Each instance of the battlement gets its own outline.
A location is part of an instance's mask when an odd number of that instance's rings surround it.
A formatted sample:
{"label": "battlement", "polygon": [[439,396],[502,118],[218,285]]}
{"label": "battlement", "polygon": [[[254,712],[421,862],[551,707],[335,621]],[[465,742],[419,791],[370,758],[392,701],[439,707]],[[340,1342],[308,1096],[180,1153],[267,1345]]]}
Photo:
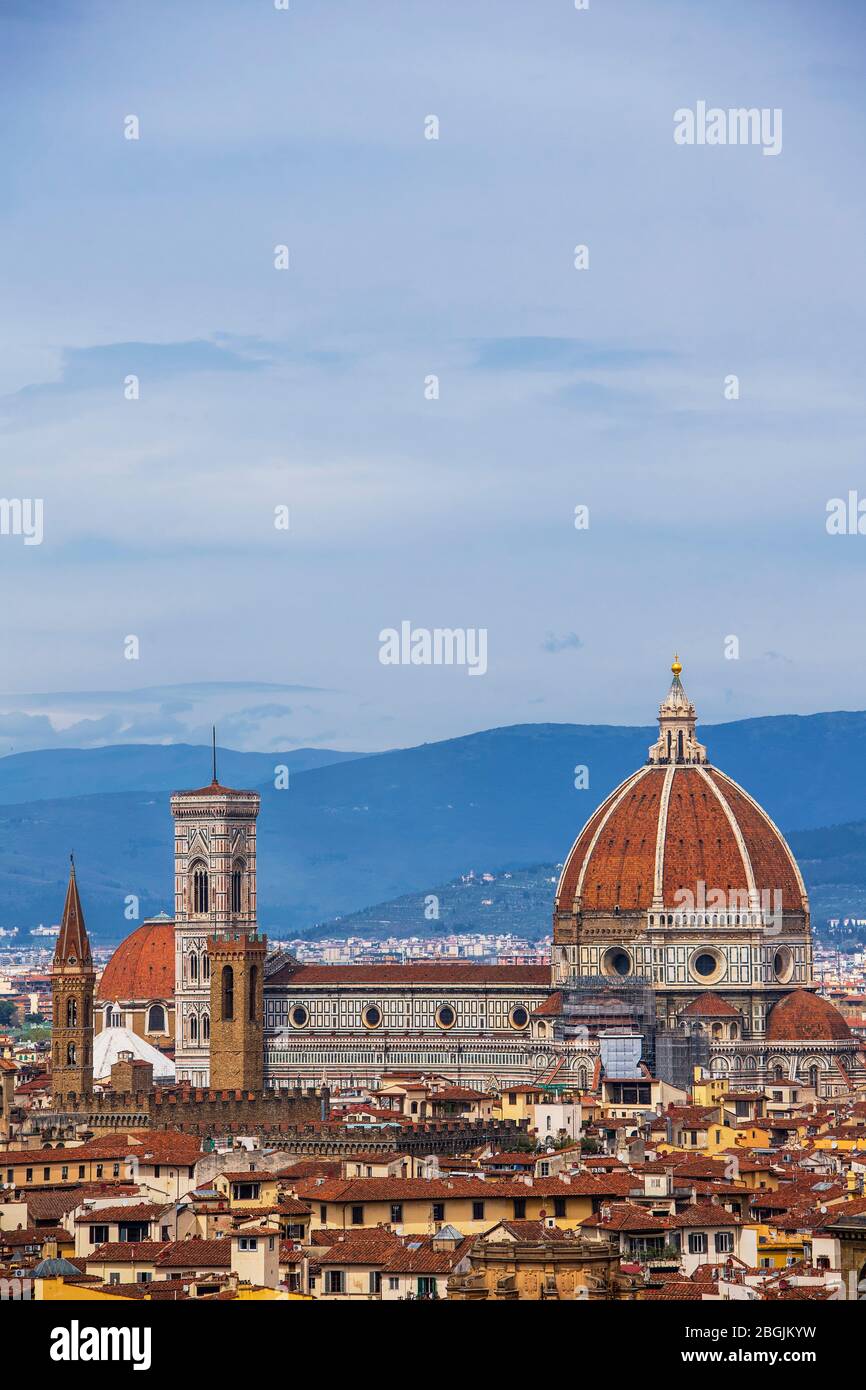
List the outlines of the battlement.
{"label": "battlement", "polygon": [[330,1111],[330,1093],[327,1087],[311,1091],[294,1090],[277,1092],[232,1091],[181,1087],[169,1089],[107,1091],[100,1094],[67,1096],[64,1103],[32,1115],[34,1126],[40,1130],[82,1126],[95,1132],[107,1129],[137,1128],[171,1130],[206,1135],[237,1132],[283,1132],[303,1126],[327,1122]]}

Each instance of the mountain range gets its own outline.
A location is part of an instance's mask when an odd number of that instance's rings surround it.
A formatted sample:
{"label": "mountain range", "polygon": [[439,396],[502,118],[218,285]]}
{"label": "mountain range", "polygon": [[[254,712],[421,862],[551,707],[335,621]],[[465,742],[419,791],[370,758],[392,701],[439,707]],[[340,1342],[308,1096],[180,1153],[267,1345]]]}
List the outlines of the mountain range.
{"label": "mountain range", "polygon": [[[258,847],[260,921],[270,935],[300,935],[319,923],[408,894],[422,894],[467,872],[495,871],[561,862],[588,814],[619,781],[643,761],[656,732],[650,727],[539,724],[510,726],[430,744],[371,755],[313,748],[273,754],[218,751],[219,778],[225,784],[258,789],[262,796]],[[19,926],[19,941],[39,922],[56,923],[62,906],[69,850],[74,848],[88,925],[96,941],[115,942],[136,924],[123,914],[128,895],[138,897],[139,918],[172,907],[172,828],[168,802],[170,791],[210,782],[211,749],[184,745],[137,745],[15,754],[0,761],[0,927]],[[866,712],[843,712],[801,716],[778,716],[701,727],[711,760],[744,785],[791,838],[818,914],[858,911],[866,891]],[[275,788],[275,767],[290,768],[289,788]],[[575,768],[588,769],[588,787],[575,789]]]}

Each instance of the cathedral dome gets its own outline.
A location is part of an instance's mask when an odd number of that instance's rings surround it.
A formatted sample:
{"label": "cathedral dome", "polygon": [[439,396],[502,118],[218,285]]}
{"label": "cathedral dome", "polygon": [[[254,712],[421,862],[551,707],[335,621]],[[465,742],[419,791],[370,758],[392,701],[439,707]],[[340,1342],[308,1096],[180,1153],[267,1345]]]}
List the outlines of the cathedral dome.
{"label": "cathedral dome", "polygon": [[660,735],[649,751],[649,761],[617,787],[587,821],[567,857],[557,889],[556,914],[623,914],[682,910],[702,913],[705,924],[712,925],[712,912],[722,909],[807,913],[808,902],[802,877],[786,840],[768,816],[738,784],[708,763],[705,749],[695,738],[696,713],[680,682],[680,663],[674,662],[672,686],[659,711]]}
{"label": "cathedral dome", "polygon": [[166,1000],[174,997],[175,981],[175,937],[173,921],[165,916],[146,921],[121,942],[114,952],[105,968],[96,991],[96,999],[104,1002],[159,999]]}
{"label": "cathedral dome", "polygon": [[839,1010],[828,1000],[807,990],[798,989],[784,996],[771,1010],[767,1027],[767,1040],[772,1041],[840,1041],[852,1038],[851,1030]]}

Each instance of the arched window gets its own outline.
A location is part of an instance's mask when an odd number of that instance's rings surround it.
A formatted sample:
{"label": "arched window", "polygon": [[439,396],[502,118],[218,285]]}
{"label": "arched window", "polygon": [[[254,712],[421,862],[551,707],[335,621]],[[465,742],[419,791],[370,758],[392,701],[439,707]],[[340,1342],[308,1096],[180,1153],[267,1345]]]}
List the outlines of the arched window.
{"label": "arched window", "polygon": [[198,1017],[194,1014],[189,1017],[189,1038],[192,1043],[196,1043],[198,1040]]}
{"label": "arched window", "polygon": [[233,914],[240,914],[243,909],[243,886],[245,865],[242,860],[235,860],[232,867],[230,889],[230,909]]}
{"label": "arched window", "polygon": [[163,1006],[159,1004],[155,1004],[150,1006],[148,1013],[148,1031],[156,1033],[166,1033],[166,1021],[165,1010]]}
{"label": "arched window", "polygon": [[210,1020],[209,1016],[206,1012],[202,1017],[202,1041],[207,1043],[210,1039]]}
{"label": "arched window", "polygon": [[67,998],[66,1011],[66,1027],[76,1027],[78,1023],[78,1019],[77,1000],[73,997]]}
{"label": "arched window", "polygon": [[199,973],[199,964],[197,952],[191,952],[189,955],[189,977],[191,981],[197,981]]}
{"label": "arched window", "polygon": [[234,1017],[234,982],[233,969],[227,965],[222,968],[221,987],[222,1021],[232,1021]]}
{"label": "arched window", "polygon": [[250,1021],[255,1022],[257,1017],[256,1010],[256,999],[257,985],[258,967],[254,964],[249,971],[249,984],[248,1013]]}
{"label": "arched window", "polygon": [[75,1042],[70,1042],[67,1046],[67,1065],[72,1066],[76,1065],[77,1059],[77,1054]]}
{"label": "arched window", "polygon": [[209,878],[206,865],[200,860],[196,860],[191,867],[192,899],[193,914],[198,915],[206,915],[209,910]]}
{"label": "arched window", "polygon": [[201,962],[202,979],[206,982],[210,980],[210,959],[206,950],[202,953]]}

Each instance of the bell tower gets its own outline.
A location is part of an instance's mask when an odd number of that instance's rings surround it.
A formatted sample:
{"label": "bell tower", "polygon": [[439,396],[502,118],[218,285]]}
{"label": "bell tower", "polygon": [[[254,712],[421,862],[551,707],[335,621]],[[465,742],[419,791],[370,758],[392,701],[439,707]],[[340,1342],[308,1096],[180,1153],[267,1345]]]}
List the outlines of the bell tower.
{"label": "bell tower", "polygon": [[[247,938],[265,948],[256,928],[256,821],[261,801],[257,792],[230,789],[217,781],[215,739],[211,785],[195,790],[174,793],[170,800],[175,829],[175,1062],[177,1079],[199,1087],[217,1084],[211,1074],[213,1034],[212,988],[215,968],[210,947],[215,939],[230,938],[235,948],[241,950]],[[252,977],[257,991],[261,991],[262,968]],[[261,1040],[261,1009],[258,1010],[259,1034]],[[241,1015],[236,1012],[232,1024],[240,1023]],[[219,971],[230,962],[220,960]]]}
{"label": "bell tower", "polygon": [[259,1092],[263,1090],[264,1037],[263,1030],[263,980],[267,941],[256,929],[246,930],[231,928],[220,930],[207,941],[211,964],[210,997],[211,1036],[210,1051],[210,1086],[218,1090],[240,1089]]}
{"label": "bell tower", "polygon": [[55,1105],[62,1108],[70,1095],[89,1096],[93,1090],[93,1004],[95,973],[76,881],[74,862],[70,855],[70,872],[65,902],[51,970],[52,1004],[52,1087]]}

